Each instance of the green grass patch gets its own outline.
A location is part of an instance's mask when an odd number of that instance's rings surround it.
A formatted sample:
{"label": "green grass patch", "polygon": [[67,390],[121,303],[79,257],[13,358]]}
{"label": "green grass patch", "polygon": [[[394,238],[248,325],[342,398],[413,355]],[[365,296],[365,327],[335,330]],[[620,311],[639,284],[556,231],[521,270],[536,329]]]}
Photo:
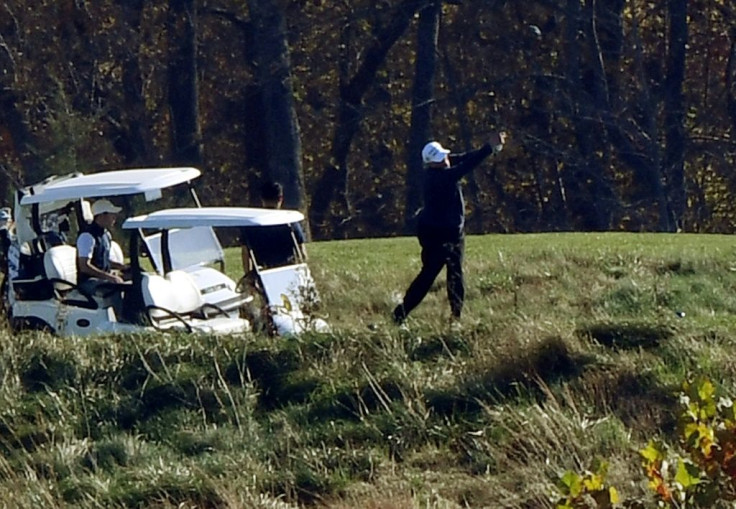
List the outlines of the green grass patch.
{"label": "green grass patch", "polygon": [[[419,246],[413,238],[358,240],[311,244],[309,261],[322,298],[321,310],[334,332],[279,339],[258,335],[228,338],[155,334],[85,339],[55,338],[42,333],[0,334],[0,498],[10,507],[366,507],[370,508],[451,507],[548,507],[561,472],[587,470],[593,457],[607,458],[609,479],[625,495],[648,501],[636,453],[653,436],[674,440],[678,408],[677,392],[683,380],[697,374],[716,380],[726,393],[736,394],[736,250],[730,236],[604,233],[470,236],[467,240],[466,305],[460,330],[450,328],[443,274],[403,330],[390,323],[391,310],[419,269]],[[233,278],[239,278],[239,251],[229,250],[226,265]]]}

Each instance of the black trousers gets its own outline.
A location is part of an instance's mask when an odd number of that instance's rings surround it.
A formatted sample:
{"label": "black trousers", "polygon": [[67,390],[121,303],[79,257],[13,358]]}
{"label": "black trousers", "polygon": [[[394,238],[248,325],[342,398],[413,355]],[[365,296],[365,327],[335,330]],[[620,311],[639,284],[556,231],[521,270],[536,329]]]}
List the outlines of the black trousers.
{"label": "black trousers", "polygon": [[418,232],[418,239],[422,249],[421,253],[422,269],[410,285],[401,304],[394,310],[394,321],[401,322],[423,300],[442,269],[447,267],[447,295],[453,317],[460,318],[463,308],[465,292],[463,272],[464,244],[464,235],[453,230],[449,232],[430,228],[420,228]]}

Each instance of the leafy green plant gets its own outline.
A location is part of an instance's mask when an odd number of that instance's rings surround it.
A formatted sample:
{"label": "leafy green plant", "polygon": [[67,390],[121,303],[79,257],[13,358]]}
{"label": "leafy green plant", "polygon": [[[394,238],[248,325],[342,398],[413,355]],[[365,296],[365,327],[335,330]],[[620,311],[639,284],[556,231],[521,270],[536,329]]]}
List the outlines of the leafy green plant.
{"label": "leafy green plant", "polygon": [[676,451],[660,441],[652,440],[641,452],[645,473],[661,507],[714,507],[719,503],[736,501],[736,412],[733,399],[718,397],[716,389],[711,381],[703,377],[683,383],[680,400],[684,408],[679,420],[679,445],[682,451]]}
{"label": "leafy green plant", "polygon": [[555,509],[579,509],[591,507],[606,509],[615,507],[619,502],[619,496],[616,488],[607,484],[606,477],[608,466],[606,462],[597,460],[592,471],[586,471],[582,475],[572,471],[568,471],[560,478],[558,485],[561,495],[555,504]]}
{"label": "leafy green plant", "polygon": [[[647,446],[639,451],[648,487],[654,495],[658,508],[712,508],[727,504],[730,508],[736,499],[736,409],[733,399],[718,396],[716,388],[708,378],[700,377],[683,382],[679,400],[682,408],[678,423],[678,446],[673,448],[660,439],[651,439]],[[617,490],[606,482],[607,463],[597,460],[592,471],[587,471],[581,474],[570,470],[560,477],[557,487],[561,496],[556,503],[555,509],[611,508],[620,502]],[[636,507],[642,503],[638,500],[629,500],[625,507]]]}

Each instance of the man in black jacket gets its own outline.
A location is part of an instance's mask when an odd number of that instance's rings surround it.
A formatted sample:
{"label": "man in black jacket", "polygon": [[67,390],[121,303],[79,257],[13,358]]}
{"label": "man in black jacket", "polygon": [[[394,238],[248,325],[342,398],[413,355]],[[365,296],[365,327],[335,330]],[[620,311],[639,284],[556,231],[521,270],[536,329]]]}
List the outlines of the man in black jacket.
{"label": "man in black jacket", "polygon": [[424,207],[418,215],[417,237],[421,246],[422,269],[410,285],[401,303],[394,309],[392,317],[395,323],[402,324],[407,316],[424,298],[443,267],[447,266],[447,293],[453,320],[459,320],[463,308],[465,291],[463,273],[465,207],[460,180],[475,168],[488,156],[501,150],[505,141],[505,133],[494,133],[488,143],[476,150],[462,154],[452,154],[439,143],[435,141],[426,144],[422,151],[423,162],[426,168],[424,179]]}

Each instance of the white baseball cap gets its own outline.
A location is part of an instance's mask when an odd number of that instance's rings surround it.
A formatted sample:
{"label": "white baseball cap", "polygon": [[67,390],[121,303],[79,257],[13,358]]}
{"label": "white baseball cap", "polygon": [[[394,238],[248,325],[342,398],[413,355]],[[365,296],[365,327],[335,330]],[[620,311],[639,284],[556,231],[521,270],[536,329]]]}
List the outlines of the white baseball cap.
{"label": "white baseball cap", "polygon": [[422,159],[425,164],[442,162],[450,151],[442,147],[441,143],[433,141],[426,144],[422,150]]}
{"label": "white baseball cap", "polygon": [[92,215],[95,216],[105,213],[116,213],[121,212],[122,208],[116,206],[106,199],[99,199],[94,202],[92,206]]}

